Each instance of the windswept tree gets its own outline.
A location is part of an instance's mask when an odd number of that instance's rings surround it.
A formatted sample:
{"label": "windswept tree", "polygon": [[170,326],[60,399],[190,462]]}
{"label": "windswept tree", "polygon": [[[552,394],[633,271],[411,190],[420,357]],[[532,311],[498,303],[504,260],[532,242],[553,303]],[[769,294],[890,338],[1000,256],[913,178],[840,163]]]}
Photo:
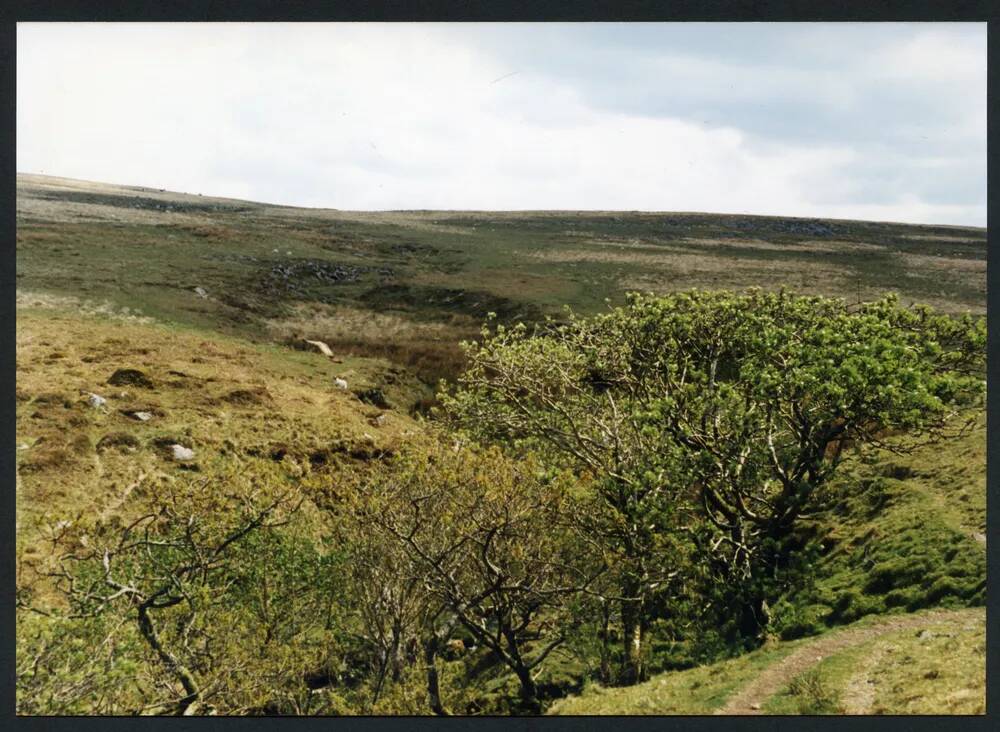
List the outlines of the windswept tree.
{"label": "windswept tree", "polygon": [[443,619],[452,618],[514,673],[519,681],[521,709],[534,714],[541,710],[535,678],[546,658],[564,642],[572,619],[569,600],[592,581],[586,563],[568,539],[564,518],[568,498],[564,480],[542,478],[534,461],[512,464],[495,449],[479,452],[460,446],[437,445],[426,451],[408,453],[367,473],[356,494],[355,515],[366,528],[406,557],[397,567],[400,582],[415,580],[423,587],[427,628],[424,639],[431,704],[442,712],[433,661],[441,637],[433,628]]}
{"label": "windswept tree", "polygon": [[[499,324],[491,334],[484,325],[482,344],[464,344],[470,364],[454,393],[440,394],[448,423],[476,439],[498,442],[517,454],[533,450],[551,465],[573,469],[589,489],[577,499],[580,508],[572,517],[589,552],[602,561],[607,571],[599,591],[603,618],[608,621],[612,604],[618,606],[622,626],[620,683],[634,683],[645,678],[646,637],[656,596],[672,592],[686,564],[684,533],[690,530],[692,513],[684,495],[689,485],[676,472],[681,451],[663,441],[659,431],[644,418],[659,395],[623,362],[627,355],[592,322],[571,317],[569,324],[548,324],[529,330],[523,323],[510,328]],[[602,636],[606,641],[610,634],[605,621]]]}
{"label": "windswept tree", "polygon": [[696,291],[663,297],[630,295],[625,305],[590,319],[572,318],[568,324],[530,332],[524,327],[499,328],[478,346],[468,346],[470,365],[454,395],[443,398],[447,411],[462,425],[478,435],[549,446],[549,454],[604,477],[603,495],[633,536],[672,530],[670,523],[656,522],[649,517],[671,515],[663,503],[694,504],[701,518],[695,534],[711,536],[706,545],[717,577],[733,590],[744,636],[759,636],[768,623],[767,599],[779,589],[790,537],[801,518],[816,508],[849,443],[900,448],[888,438],[896,430],[936,438],[962,427],[961,412],[981,406],[985,383],[985,322],[937,315],[927,307],[902,308],[895,297],[850,307],[843,300],[752,291],[744,295]]}
{"label": "windswept tree", "polygon": [[[240,548],[253,537],[285,525],[301,504],[289,486],[262,488],[259,482],[234,476],[230,482],[213,484],[206,480],[165,483],[148,492],[140,511],[123,526],[96,526],[61,532],[59,540],[60,553],[50,576],[67,601],[65,611],[52,610],[57,617],[81,621],[106,615],[118,616],[121,625],[130,623],[146,648],[151,686],[145,693],[155,699],[135,712],[186,715],[203,713],[239,669],[227,664],[226,642],[233,616],[230,605],[236,595],[244,594],[246,557],[239,554]],[[265,616],[263,626],[272,627],[270,611],[257,607]],[[267,592],[259,581],[253,583],[255,592]]]}

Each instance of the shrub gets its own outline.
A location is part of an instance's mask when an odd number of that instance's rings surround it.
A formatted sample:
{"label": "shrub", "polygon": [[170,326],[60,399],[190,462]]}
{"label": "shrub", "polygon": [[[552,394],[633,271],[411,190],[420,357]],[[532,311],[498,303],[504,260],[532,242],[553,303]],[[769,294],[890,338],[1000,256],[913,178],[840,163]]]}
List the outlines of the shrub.
{"label": "shrub", "polygon": [[793,680],[789,685],[787,694],[797,697],[797,710],[799,714],[810,715],[843,714],[843,708],[838,694],[833,690],[829,688],[825,680],[817,669],[811,669]]}

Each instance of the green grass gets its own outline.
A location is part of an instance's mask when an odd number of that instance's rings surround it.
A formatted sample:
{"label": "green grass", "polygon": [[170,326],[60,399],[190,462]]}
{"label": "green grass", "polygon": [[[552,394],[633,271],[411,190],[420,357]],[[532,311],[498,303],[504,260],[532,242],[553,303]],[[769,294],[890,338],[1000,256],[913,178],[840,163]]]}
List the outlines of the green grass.
{"label": "green grass", "polygon": [[644,683],[629,687],[607,688],[595,683],[588,686],[582,694],[557,701],[548,710],[548,714],[563,715],[643,714],[647,715],[710,714],[725,703],[726,699],[756,673],[791,653],[802,641],[774,643],[739,657],[704,666],[659,675]]}
{"label": "green grass", "polygon": [[922,445],[906,456],[883,451],[847,461],[837,479],[832,505],[813,523],[813,533],[825,550],[816,567],[816,586],[790,594],[774,610],[776,630],[786,639],[814,633],[833,625],[851,622],[865,615],[914,610],[937,605],[958,607],[982,605],[985,601],[985,418],[980,417],[971,431],[960,439],[948,441],[946,450],[940,445]]}
{"label": "green grass", "polygon": [[[619,301],[626,289],[672,290],[699,287],[742,289],[753,285],[790,287],[854,298],[898,290],[903,298],[934,303],[953,311],[985,312],[985,230],[725,215],[564,212],[413,212],[361,213],[300,209],[103,187],[98,195],[85,185],[79,191],[43,177],[19,177],[18,288],[83,296],[206,327],[226,326],[253,336],[261,319],[280,314],[289,302],[318,299],[335,305],[388,307],[419,317],[446,319],[456,314],[481,318],[483,301],[492,299],[491,308],[510,315],[558,312],[565,303],[587,313],[604,307],[605,298]],[[321,261],[364,269],[354,281],[327,284],[307,274],[293,278],[300,289],[269,292],[262,282],[274,265]],[[205,302],[192,297],[190,290],[199,284],[214,296]],[[446,302],[449,290],[472,294]],[[953,241],[912,237],[949,237]]]}
{"label": "green grass", "polygon": [[[319,505],[337,488],[331,473],[420,437],[422,427],[408,413],[430,403],[430,385],[461,370],[457,340],[475,337],[486,312],[507,321],[560,313],[564,304],[591,313],[620,300],[627,289],[745,288],[756,285],[871,299],[891,290],[950,312],[985,313],[985,231],[980,229],[696,214],[533,212],[346,212],[297,209],[22,176],[18,180],[17,465],[19,584],[45,590],[29,578],[46,563],[49,531],[61,520],[105,521],[129,515],[129,490],[148,490],[186,469],[166,459],[159,444],[172,439],[197,449],[197,473],[211,479],[238,457],[250,468],[280,461]],[[789,594],[771,609],[779,639],[745,656],[667,674],[626,690],[587,685],[581,694],[555,702],[550,711],[563,714],[710,713],[757,672],[836,626],[929,607],[981,605],[985,598],[985,421],[958,441],[901,456],[884,451],[846,461],[829,504],[811,526],[823,545],[814,586]],[[961,631],[937,643],[899,637],[876,670],[887,679],[873,702],[879,710],[977,709],[981,631]],[[847,675],[866,657],[860,649],[832,656],[797,686],[799,693],[777,695],[766,709],[794,712],[832,710],[842,704]],[[448,700],[457,709],[500,710],[512,679],[494,668]],[[564,693],[585,683],[588,666],[554,654],[539,680]],[[380,410],[332,387],[333,377],[346,377],[352,390],[381,389],[393,407],[384,423],[373,422]],[[155,383],[152,389],[109,387],[106,379],[118,367],[141,368]],[[966,685],[941,662],[937,677],[909,677],[930,660],[959,657]],[[292,347],[306,337],[332,345],[338,362]],[[326,281],[309,268],[338,266],[352,273],[345,281]],[[86,406],[89,391],[109,398],[106,411]],[[937,708],[909,698],[907,688],[924,689]],[[445,663],[444,674],[459,684],[461,661]],[[149,410],[151,421],[138,423],[120,410]],[[390,702],[423,714],[423,699]],[[274,276],[277,267],[292,267],[291,277]]]}
{"label": "green grass", "polygon": [[929,622],[925,627],[892,633],[823,659],[762,705],[762,712],[772,714],[982,714],[985,710],[985,616],[976,619]]}
{"label": "green grass", "polygon": [[741,656],[681,671],[661,673],[644,683],[630,687],[608,688],[592,683],[579,694],[552,703],[547,713],[557,715],[701,715],[717,713],[735,695],[764,671],[773,668],[796,651],[803,651],[807,660],[805,670],[791,676],[786,686],[757,706],[765,714],[984,714],[985,666],[985,612],[963,611],[959,616],[943,618],[924,612],[913,617],[915,628],[877,632],[884,619],[870,615],[852,624],[851,629],[874,631],[876,636],[825,656],[813,656],[812,646],[825,639],[835,640],[842,631],[832,630],[819,637],[789,641],[773,640],[761,648]]}

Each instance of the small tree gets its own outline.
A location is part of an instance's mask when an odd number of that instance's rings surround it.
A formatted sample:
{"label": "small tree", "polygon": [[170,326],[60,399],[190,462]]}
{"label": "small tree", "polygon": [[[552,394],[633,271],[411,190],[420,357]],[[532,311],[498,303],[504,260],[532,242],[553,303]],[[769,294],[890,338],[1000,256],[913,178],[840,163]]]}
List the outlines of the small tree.
{"label": "small tree", "polygon": [[[122,528],[93,526],[94,537],[83,531],[65,532],[59,537],[64,549],[57,562],[59,568],[49,574],[69,602],[65,618],[82,620],[112,613],[131,621],[154,661],[152,679],[165,698],[138,711],[160,713],[193,714],[207,705],[210,697],[226,684],[222,677],[235,671],[216,656],[219,637],[227,631],[220,618],[225,615],[232,588],[240,582],[240,569],[233,560],[238,546],[254,534],[285,524],[299,504],[289,489],[263,490],[252,481],[234,478],[228,485],[211,484],[206,480],[163,484],[146,498],[143,512]],[[205,684],[203,676],[218,675],[213,684]]]}
{"label": "small tree", "polygon": [[371,699],[372,709],[378,701],[387,679],[393,683],[399,683],[407,666],[421,661],[425,664],[428,705],[436,715],[448,714],[442,701],[436,662],[437,656],[455,623],[440,601],[427,590],[420,568],[416,566],[402,544],[385,536],[384,532],[373,531],[369,512],[363,509],[355,513],[337,512],[338,534],[349,550],[348,574],[350,578],[351,596],[361,627],[360,634],[368,647],[375,649],[374,687]]}
{"label": "small tree", "polygon": [[[601,593],[604,618],[609,618],[609,602],[619,605],[622,628],[622,663],[619,681],[630,684],[644,679],[645,636],[655,593],[669,593],[686,563],[685,546],[679,536],[692,517],[683,492],[688,488],[673,469],[681,453],[661,439],[658,431],[640,416],[648,412],[658,395],[620,363],[625,354],[590,322],[572,317],[567,325],[546,324],[531,331],[521,323],[509,329],[500,324],[492,334],[484,327],[482,344],[463,343],[470,364],[454,394],[440,394],[449,423],[477,438],[502,443],[517,452],[535,451],[551,464],[574,469],[591,488],[577,499],[581,509],[572,516],[591,555],[601,560],[616,588],[605,583]],[[603,646],[604,670],[607,674],[607,646]]]}
{"label": "small tree", "polygon": [[927,307],[902,308],[895,297],[852,307],[841,300],[752,291],[745,295],[696,291],[663,297],[629,295],[626,305],[591,319],[578,319],[531,334],[523,326],[486,335],[482,346],[468,346],[470,366],[454,395],[443,400],[452,417],[477,434],[549,445],[549,454],[588,469],[605,479],[603,494],[628,528],[628,539],[671,529],[670,523],[652,519],[666,514],[664,502],[697,505],[703,525],[675,524],[712,534],[707,545],[721,578],[739,590],[742,633],[757,636],[767,624],[767,600],[787,558],[785,547],[799,519],[813,509],[840,462],[845,443],[887,445],[889,431],[904,430],[934,438],[945,435],[960,412],[980,406],[984,389],[985,321],[936,315]]}
{"label": "small tree", "polygon": [[[451,615],[484,647],[493,652],[519,679],[521,707],[532,714],[541,710],[534,674],[552,651],[563,642],[569,621],[566,599],[589,583],[565,535],[562,518],[567,499],[564,485],[558,480],[540,480],[537,467],[531,460],[513,466],[496,451],[476,452],[468,449],[436,446],[429,453],[409,454],[368,474],[360,491],[355,515],[369,528],[400,549],[408,559],[398,570],[420,581],[431,603],[429,616]],[[425,641],[426,660],[431,665],[439,636],[432,633]],[[436,672],[428,685],[433,706],[436,692]]]}

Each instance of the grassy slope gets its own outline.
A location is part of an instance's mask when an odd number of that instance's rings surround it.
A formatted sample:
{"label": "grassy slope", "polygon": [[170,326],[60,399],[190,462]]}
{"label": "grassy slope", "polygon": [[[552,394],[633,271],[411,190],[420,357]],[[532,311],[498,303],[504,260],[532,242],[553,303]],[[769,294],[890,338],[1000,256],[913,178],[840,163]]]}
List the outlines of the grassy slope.
{"label": "grassy slope", "polygon": [[[128,516],[128,493],[133,490],[153,490],[160,479],[192,469],[207,480],[220,473],[234,455],[250,464],[279,460],[301,477],[323,473],[396,447],[403,440],[412,439],[418,427],[403,411],[380,409],[360,401],[352,391],[381,386],[392,405],[412,399],[406,377],[389,364],[377,360],[345,357],[336,363],[319,354],[235,339],[182,326],[146,322],[118,313],[89,313],[64,309],[65,302],[35,299],[33,307],[19,307],[17,327],[17,410],[18,540],[21,569],[27,572],[47,555],[44,538],[57,522]],[[108,385],[109,376],[118,368],[138,368],[152,380],[153,388]],[[194,465],[174,463],[158,443],[173,442],[195,449]],[[107,399],[104,408],[93,408],[86,400],[90,392]],[[123,412],[139,410],[154,415],[147,422],[138,421]],[[338,375],[348,381],[350,391],[336,389],[332,379]]]}
{"label": "grassy slope", "polygon": [[[721,708],[729,696],[753,680],[758,673],[797,649],[836,634],[844,624],[864,626],[881,622],[884,617],[936,607],[958,608],[985,604],[986,551],[985,420],[981,420],[967,434],[942,449],[940,445],[920,446],[905,456],[882,451],[846,461],[831,506],[816,519],[815,530],[828,548],[816,566],[817,585],[777,604],[772,613],[783,637],[746,656],[682,671],[660,674],[641,686],[608,690],[595,685],[579,696],[556,702],[550,714],[706,714]],[[840,711],[878,713],[983,713],[985,681],[985,628],[982,614],[973,623],[965,617],[928,626],[932,636],[917,638],[920,629],[895,632],[829,657],[816,669],[818,680],[803,673],[798,694],[786,690],[763,705],[764,713],[819,713]],[[857,710],[858,686],[874,688],[865,710]]]}
{"label": "grassy slope", "polygon": [[[805,670],[791,674],[781,689],[736,713],[793,714],[847,713],[852,714],[984,714],[985,705],[985,614],[981,609],[946,614],[922,612],[908,618],[907,628],[880,632],[883,618],[868,617],[848,629],[867,639],[826,656],[818,655],[820,638],[773,642],[735,659],[657,676],[642,684],[625,688],[589,687],[580,695],[555,702],[547,712],[558,715],[603,715],[607,714],[698,715],[722,713],[728,700],[768,671],[797,656]],[[831,640],[846,633],[833,631]]]}
{"label": "grassy slope", "polygon": [[822,659],[812,669],[794,677],[788,685],[761,705],[766,714],[827,713],[870,714],[983,714],[985,710],[985,612],[974,615],[959,616],[946,620],[930,621],[918,628],[893,632]]}
{"label": "grassy slope", "polygon": [[[802,290],[868,297],[891,289],[954,312],[985,312],[985,234],[983,230],[687,214],[458,213],[414,212],[375,214],[304,210],[24,176],[19,178],[17,420],[19,555],[23,572],[44,559],[44,536],[58,520],[128,513],[128,488],[183,470],[159,451],[155,439],[167,437],[195,448],[200,472],[211,477],[233,453],[260,462],[279,458],[303,473],[321,473],[420,434],[405,409],[423,394],[413,375],[429,378],[453,368],[454,342],[475,332],[483,315],[492,309],[506,319],[553,311],[566,302],[586,312],[634,285],[654,289],[788,284]],[[829,549],[820,561],[818,585],[773,610],[788,639],[878,613],[981,602],[985,562],[985,428],[983,424],[949,449],[924,448],[907,457],[884,454],[846,464],[839,495],[817,527]],[[648,710],[697,713],[711,709],[757,670],[795,646],[779,644],[719,665],[660,676],[653,686],[600,692],[598,707],[609,713]],[[372,420],[379,411],[332,387],[333,376],[346,377],[352,388],[380,387],[397,407],[381,425]],[[335,346],[340,364],[282,345],[298,336],[323,337]],[[118,367],[142,368],[154,381],[154,389],[108,387],[107,378]],[[317,265],[346,267],[349,281],[327,282],[309,268]],[[86,391],[108,397],[107,412],[87,407]],[[155,413],[143,424],[119,412],[130,407]],[[888,710],[912,708],[890,694],[884,702]],[[584,710],[567,699],[559,711]],[[206,299],[192,293],[196,285],[209,291]],[[275,267],[291,268],[291,276],[275,275]]]}
{"label": "grassy slope", "polygon": [[820,516],[816,530],[827,551],[819,561],[817,586],[786,599],[799,610],[796,617],[788,619],[783,630],[785,638],[821,630],[828,625],[852,621],[865,615],[899,609],[911,611],[934,605],[956,606],[985,603],[986,436],[985,419],[981,417],[966,435],[942,444],[916,445],[912,453],[901,455],[878,451],[847,462],[837,480],[835,499],[829,509]]}
{"label": "grassy slope", "polygon": [[[605,298],[619,299],[626,289],[670,290],[698,287],[784,286],[854,298],[876,296],[888,290],[954,311],[985,312],[985,233],[983,229],[724,215],[575,212],[408,212],[364,213],[301,209],[21,175],[18,192],[18,287],[87,297],[213,327],[221,323],[251,333],[254,318],[270,317],[294,300],[322,300],[335,307],[376,305],[418,320],[478,319],[490,309],[508,317],[557,310],[567,303],[584,311],[602,308]],[[323,282],[301,267],[315,261],[358,269],[351,281]],[[300,265],[292,280],[298,291],[266,277],[276,265]],[[209,300],[192,300],[189,289],[201,285],[213,295]]]}

